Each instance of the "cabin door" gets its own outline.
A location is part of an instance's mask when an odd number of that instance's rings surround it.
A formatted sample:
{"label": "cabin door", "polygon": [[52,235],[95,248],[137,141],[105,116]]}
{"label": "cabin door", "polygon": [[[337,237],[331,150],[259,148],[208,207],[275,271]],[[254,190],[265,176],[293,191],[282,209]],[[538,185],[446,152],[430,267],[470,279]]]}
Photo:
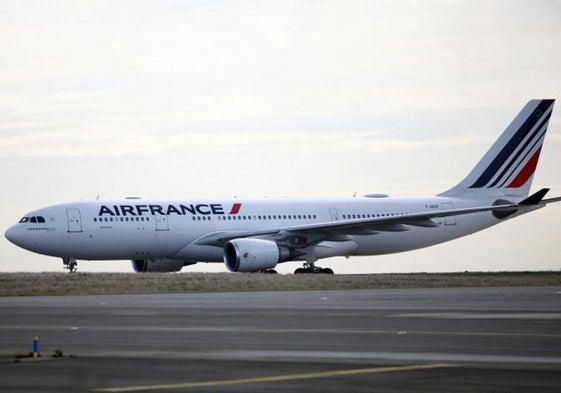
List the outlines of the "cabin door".
{"label": "cabin door", "polygon": [[78,209],[66,209],[67,220],[68,226],[68,232],[82,232],[82,226],[80,210]]}

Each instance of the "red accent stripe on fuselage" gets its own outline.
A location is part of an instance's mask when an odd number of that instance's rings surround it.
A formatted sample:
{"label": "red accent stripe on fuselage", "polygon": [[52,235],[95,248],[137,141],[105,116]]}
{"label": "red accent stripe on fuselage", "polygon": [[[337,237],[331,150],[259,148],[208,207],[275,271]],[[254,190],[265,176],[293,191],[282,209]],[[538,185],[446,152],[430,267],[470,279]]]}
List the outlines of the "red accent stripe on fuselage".
{"label": "red accent stripe on fuselage", "polygon": [[231,214],[236,214],[240,211],[242,204],[240,203],[234,203],[230,212],[228,213]]}

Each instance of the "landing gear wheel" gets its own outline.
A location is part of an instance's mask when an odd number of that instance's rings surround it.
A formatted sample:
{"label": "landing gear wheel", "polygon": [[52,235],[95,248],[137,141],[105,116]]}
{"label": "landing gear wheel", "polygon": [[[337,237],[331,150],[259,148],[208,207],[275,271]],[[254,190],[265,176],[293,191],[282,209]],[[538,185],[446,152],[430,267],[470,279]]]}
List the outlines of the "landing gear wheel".
{"label": "landing gear wheel", "polygon": [[294,272],[294,274],[324,274],[333,275],[334,273],[332,269],[328,268],[323,268],[315,266],[312,267],[305,264],[304,263],[304,267],[300,268],[297,268]]}
{"label": "landing gear wheel", "polygon": [[63,258],[63,266],[64,268],[69,270],[69,273],[73,273],[77,271],[77,263],[76,259],[70,258]]}

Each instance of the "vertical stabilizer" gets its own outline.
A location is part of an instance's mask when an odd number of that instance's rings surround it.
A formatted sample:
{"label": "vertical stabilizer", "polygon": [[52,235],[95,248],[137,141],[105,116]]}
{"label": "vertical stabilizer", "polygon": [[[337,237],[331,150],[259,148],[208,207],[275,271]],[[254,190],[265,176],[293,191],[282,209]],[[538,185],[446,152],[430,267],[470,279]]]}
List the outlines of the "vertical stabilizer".
{"label": "vertical stabilizer", "polygon": [[536,99],[528,102],[520,112],[464,180],[454,187],[439,195],[444,196],[480,195],[484,196],[492,195],[526,197],[528,195],[554,105],[554,99]]}

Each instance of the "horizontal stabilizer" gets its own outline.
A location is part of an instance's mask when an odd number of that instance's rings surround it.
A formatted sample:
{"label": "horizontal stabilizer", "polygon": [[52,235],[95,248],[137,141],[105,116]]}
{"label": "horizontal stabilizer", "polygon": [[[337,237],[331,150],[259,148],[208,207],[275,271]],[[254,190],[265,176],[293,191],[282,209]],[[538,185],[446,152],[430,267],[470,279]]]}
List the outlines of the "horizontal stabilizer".
{"label": "horizontal stabilizer", "polygon": [[518,204],[521,205],[528,206],[532,205],[536,205],[541,202],[545,195],[549,192],[550,188],[544,188],[526,198]]}
{"label": "horizontal stabilizer", "polygon": [[556,197],[552,198],[545,199],[542,201],[546,204],[550,203],[561,202],[561,197]]}

